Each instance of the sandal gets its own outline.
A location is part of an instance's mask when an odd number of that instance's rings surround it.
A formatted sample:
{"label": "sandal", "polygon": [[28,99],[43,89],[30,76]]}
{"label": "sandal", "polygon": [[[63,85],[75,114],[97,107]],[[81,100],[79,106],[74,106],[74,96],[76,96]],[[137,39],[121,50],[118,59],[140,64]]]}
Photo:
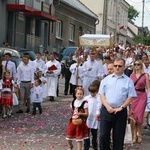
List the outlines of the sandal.
{"label": "sandal", "polygon": [[137,141],[137,137],[134,137],[132,141],[132,144],[135,144]]}
{"label": "sandal", "polygon": [[137,139],[137,143],[141,144],[142,142],[142,136],[140,134]]}
{"label": "sandal", "polygon": [[69,149],[67,150],[73,150],[73,146],[69,147]]}

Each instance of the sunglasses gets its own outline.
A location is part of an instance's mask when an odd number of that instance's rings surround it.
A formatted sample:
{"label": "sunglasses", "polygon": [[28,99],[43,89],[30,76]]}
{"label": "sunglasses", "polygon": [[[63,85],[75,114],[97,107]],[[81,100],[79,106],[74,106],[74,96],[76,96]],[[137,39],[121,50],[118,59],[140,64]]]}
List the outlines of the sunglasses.
{"label": "sunglasses", "polygon": [[135,62],[134,66],[140,66],[142,64],[136,63]]}
{"label": "sunglasses", "polygon": [[114,65],[114,67],[118,67],[121,68],[123,66],[121,65]]}

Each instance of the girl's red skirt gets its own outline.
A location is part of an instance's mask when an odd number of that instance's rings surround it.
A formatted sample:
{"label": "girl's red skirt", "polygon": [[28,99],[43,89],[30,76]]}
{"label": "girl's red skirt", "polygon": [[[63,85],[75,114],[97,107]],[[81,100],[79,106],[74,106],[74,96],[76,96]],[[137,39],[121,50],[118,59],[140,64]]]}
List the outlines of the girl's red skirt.
{"label": "girl's red skirt", "polygon": [[88,138],[89,134],[88,136],[88,128],[86,124],[86,121],[82,121],[84,122],[79,126],[73,125],[72,123],[72,119],[70,119],[68,125],[67,131],[66,138],[72,140],[73,139],[78,140],[82,140]]}
{"label": "girl's red skirt", "polygon": [[6,92],[2,92],[1,95],[0,104],[5,105],[12,105],[12,97],[13,99],[12,92],[10,91],[4,91]]}

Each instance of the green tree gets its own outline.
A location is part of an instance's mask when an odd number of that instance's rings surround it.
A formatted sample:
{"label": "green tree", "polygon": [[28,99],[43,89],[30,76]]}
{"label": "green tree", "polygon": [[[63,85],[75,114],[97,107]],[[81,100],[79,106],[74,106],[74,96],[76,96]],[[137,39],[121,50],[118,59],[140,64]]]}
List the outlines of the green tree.
{"label": "green tree", "polygon": [[128,12],[128,21],[134,24],[135,19],[138,17],[139,17],[139,13],[141,12],[139,12],[132,6],[130,6]]}
{"label": "green tree", "polygon": [[[146,36],[148,37],[143,37],[143,44],[148,45],[150,45],[150,36]],[[134,42],[137,43],[141,43],[142,37],[141,35],[137,35],[139,36],[135,36],[133,39]]]}

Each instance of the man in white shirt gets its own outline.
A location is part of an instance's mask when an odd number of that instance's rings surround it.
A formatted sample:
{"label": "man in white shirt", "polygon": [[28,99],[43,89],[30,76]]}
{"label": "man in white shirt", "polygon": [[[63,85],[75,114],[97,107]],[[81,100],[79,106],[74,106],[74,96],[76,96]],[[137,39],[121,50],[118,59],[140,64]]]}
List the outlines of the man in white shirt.
{"label": "man in white shirt", "polygon": [[104,75],[105,77],[108,73],[107,66],[111,61],[110,57],[109,56],[105,56],[104,58],[104,62],[103,67]]}
{"label": "man in white shirt", "polygon": [[[30,60],[30,56],[29,53],[25,53],[24,56],[27,56],[29,59],[28,65],[29,63],[30,67],[31,65],[35,73],[36,69],[36,67],[34,61]],[[23,60],[19,65],[19,66],[23,64]]]}
{"label": "man in white shirt", "polygon": [[19,109],[16,113],[23,113],[23,106],[24,100],[24,96],[26,96],[27,104],[27,108],[25,112],[28,113],[30,112],[30,88],[32,88],[34,83],[34,71],[32,67],[29,63],[29,57],[27,56],[23,56],[22,59],[23,63],[22,64],[18,66],[17,70],[18,74],[18,78],[17,83],[19,85],[20,89],[20,94]]}
{"label": "man in white shirt", "polygon": [[41,70],[43,74],[46,68],[45,63],[41,58],[41,54],[42,53],[38,52],[36,54],[36,60],[33,61],[35,65],[36,69],[36,71],[37,71]]}
{"label": "man in white shirt", "polygon": [[149,60],[145,60],[147,61],[144,61],[144,72],[148,74],[150,77],[150,61]]}
{"label": "man in white shirt", "polygon": [[120,41],[119,48],[123,50],[125,50],[125,47],[123,41]]}
{"label": "man in white shirt", "polygon": [[10,74],[10,76],[14,79],[12,80],[16,81],[16,68],[15,63],[11,61],[11,54],[10,53],[6,53],[5,56],[5,61],[2,61],[2,65],[4,66],[5,70],[9,70]]}
{"label": "man in white shirt", "polygon": [[46,63],[50,60],[49,54],[48,56],[48,51],[44,51],[44,55],[40,58]]}
{"label": "man in white shirt", "polygon": [[61,72],[61,66],[60,62],[55,59],[55,55],[56,54],[52,53],[50,55],[50,62],[49,60],[46,64],[46,70],[47,86],[47,96],[51,97],[50,98],[50,101],[54,101],[54,97],[56,97],[58,82],[58,77]]}

